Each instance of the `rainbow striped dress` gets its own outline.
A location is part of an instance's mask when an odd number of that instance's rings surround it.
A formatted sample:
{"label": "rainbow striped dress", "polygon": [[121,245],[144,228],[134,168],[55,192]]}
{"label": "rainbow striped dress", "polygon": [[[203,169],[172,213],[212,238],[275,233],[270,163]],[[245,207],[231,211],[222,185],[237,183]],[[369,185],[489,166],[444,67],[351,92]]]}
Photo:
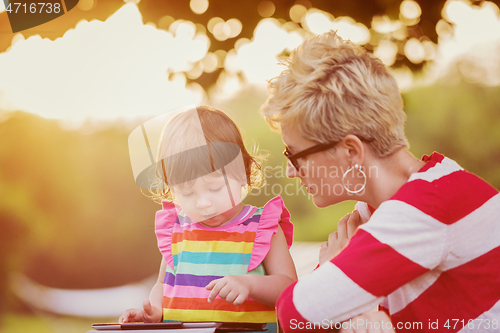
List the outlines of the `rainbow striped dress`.
{"label": "rainbow striped dress", "polygon": [[167,266],[164,282],[163,313],[164,321],[212,321],[227,322],[274,323],[267,326],[272,331],[276,329],[276,317],[275,308],[248,298],[241,306],[235,306],[218,296],[211,304],[207,301],[210,291],[204,288],[211,281],[229,275],[238,275],[249,274],[266,275],[262,262],[270,249],[271,239],[280,224],[290,248],[292,242],[293,226],[290,221],[290,215],[283,203],[282,198],[278,196],[269,201],[264,207],[258,208],[248,205],[230,222],[219,227],[211,228],[192,221],[182,212],[178,206],[168,202],[163,202],[163,209],[156,214],[155,228],[159,247]]}

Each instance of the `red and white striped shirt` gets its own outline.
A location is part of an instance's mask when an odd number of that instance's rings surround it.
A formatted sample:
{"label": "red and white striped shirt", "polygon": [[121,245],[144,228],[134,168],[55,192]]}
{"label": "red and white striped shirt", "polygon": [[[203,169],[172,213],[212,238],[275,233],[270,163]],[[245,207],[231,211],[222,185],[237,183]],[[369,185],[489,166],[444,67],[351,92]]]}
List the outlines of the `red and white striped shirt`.
{"label": "red and white striped shirt", "polygon": [[500,194],[497,190],[478,177],[465,171],[455,162],[434,152],[430,157],[424,156],[425,165],[418,173],[414,173],[395,195],[381,205],[357,231],[344,250],[333,259],[286,289],[281,295],[277,303],[278,318],[285,332],[294,332],[313,327],[311,323],[341,322],[372,309],[381,303],[391,317],[393,327],[398,331],[441,332],[500,332]]}

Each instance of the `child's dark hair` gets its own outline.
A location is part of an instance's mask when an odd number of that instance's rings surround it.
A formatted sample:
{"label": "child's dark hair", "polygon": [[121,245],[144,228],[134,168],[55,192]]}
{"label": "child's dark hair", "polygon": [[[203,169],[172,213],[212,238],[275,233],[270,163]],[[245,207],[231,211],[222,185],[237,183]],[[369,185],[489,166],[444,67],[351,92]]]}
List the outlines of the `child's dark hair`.
{"label": "child's dark hair", "polygon": [[224,172],[228,176],[240,181],[247,186],[249,190],[260,187],[264,184],[263,172],[259,163],[262,157],[250,155],[244,145],[240,130],[231,118],[220,110],[205,106],[201,106],[175,115],[168,123],[162,132],[157,154],[156,183],[156,190],[152,190],[153,198],[157,203],[163,200],[173,201],[174,199],[171,187],[178,184],[193,181],[197,178],[213,172]]}

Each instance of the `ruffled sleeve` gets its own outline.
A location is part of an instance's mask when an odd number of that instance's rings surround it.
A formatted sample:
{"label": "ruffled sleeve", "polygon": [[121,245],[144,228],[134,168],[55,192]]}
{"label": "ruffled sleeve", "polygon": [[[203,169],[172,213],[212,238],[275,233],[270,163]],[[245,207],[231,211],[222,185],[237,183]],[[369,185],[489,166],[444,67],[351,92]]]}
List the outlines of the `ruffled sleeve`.
{"label": "ruffled sleeve", "polygon": [[255,269],[264,259],[267,255],[270,249],[272,236],[277,232],[278,224],[280,225],[283,231],[289,248],[291,247],[293,240],[293,225],[290,221],[290,214],[285,206],[281,196],[277,196],[269,201],[264,207],[259,221],[249,266],[248,271]]}
{"label": "ruffled sleeve", "polygon": [[164,259],[169,266],[174,269],[173,263],[173,259],[171,251],[172,235],[173,231],[180,209],[174,204],[170,202],[164,201],[162,203],[163,209],[156,213],[155,222],[155,231],[157,238],[158,246],[162,254]]}

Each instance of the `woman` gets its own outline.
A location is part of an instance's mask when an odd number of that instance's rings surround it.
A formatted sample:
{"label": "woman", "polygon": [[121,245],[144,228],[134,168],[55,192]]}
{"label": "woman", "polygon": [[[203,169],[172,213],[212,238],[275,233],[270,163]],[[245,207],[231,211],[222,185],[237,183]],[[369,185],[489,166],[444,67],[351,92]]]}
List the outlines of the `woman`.
{"label": "woman", "polygon": [[[407,150],[408,144],[404,134],[405,115],[400,94],[396,82],[382,63],[362,49],[330,32],[305,42],[291,53],[285,70],[270,82],[270,96],[260,111],[272,128],[280,132],[286,147],[284,154],[288,157],[287,176],[300,178],[318,207],[326,207],[345,200],[358,200],[355,213],[351,215],[350,222],[344,219],[321,252],[322,266],[282,292],[277,304],[278,317],[285,331],[316,330],[319,323],[337,324],[378,306],[389,314],[395,331],[454,332],[470,329],[477,331],[494,331],[499,329],[500,307],[500,228],[500,193],[480,178],[465,171],[455,162],[437,153],[416,160]],[[337,250],[352,236],[341,252]],[[356,230],[358,217],[362,225]]]}

